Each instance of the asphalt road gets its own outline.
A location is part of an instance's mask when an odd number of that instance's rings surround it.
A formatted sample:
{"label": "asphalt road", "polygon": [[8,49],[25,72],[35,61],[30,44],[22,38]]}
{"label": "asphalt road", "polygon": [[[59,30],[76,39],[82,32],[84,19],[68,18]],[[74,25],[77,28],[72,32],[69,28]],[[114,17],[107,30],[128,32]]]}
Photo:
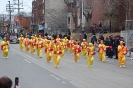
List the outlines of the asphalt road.
{"label": "asphalt road", "polygon": [[19,45],[17,44],[11,44],[10,46],[9,57],[10,58],[6,59],[2,57],[2,52],[0,51],[1,56],[0,57],[0,77],[2,76],[6,76],[10,77],[13,81],[14,82],[15,77],[19,77],[20,81],[20,84],[21,88],[133,88],[133,62],[128,56],[127,59],[127,63],[125,68],[121,68],[117,66],[117,60],[107,58],[107,62],[105,63],[100,62],[99,63],[98,58],[97,54],[94,58],[95,58],[93,67],[92,68],[88,67],[86,62],[86,58],[84,58],[80,57],[80,61],[77,63],[74,62],[73,57],[74,59],[73,55],[70,55],[69,52],[66,52],[64,57],[62,58],[61,59],[60,67],[58,68],[54,68],[53,63],[54,62],[48,63],[47,63],[45,58],[45,54],[43,52],[43,58],[38,58],[36,55],[36,53],[33,55],[30,54],[30,52],[26,53],[25,51],[20,51],[19,49]]}

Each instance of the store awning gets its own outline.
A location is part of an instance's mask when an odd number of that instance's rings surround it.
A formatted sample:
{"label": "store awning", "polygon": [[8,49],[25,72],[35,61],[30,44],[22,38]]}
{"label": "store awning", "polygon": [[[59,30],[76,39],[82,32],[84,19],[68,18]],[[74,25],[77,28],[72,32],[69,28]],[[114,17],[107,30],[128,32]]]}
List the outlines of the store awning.
{"label": "store awning", "polygon": [[39,30],[44,30],[44,27],[40,27],[42,28],[39,28]]}

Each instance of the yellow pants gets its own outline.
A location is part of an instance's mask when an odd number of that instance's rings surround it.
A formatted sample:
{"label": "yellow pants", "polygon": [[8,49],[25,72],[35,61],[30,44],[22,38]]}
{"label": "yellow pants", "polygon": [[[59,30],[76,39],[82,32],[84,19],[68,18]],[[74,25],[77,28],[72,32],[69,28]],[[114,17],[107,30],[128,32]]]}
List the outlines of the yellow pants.
{"label": "yellow pants", "polygon": [[73,50],[74,49],[70,48],[70,54],[73,54]]}
{"label": "yellow pants", "polygon": [[63,57],[65,52],[64,51],[63,49],[62,52],[61,57]]}
{"label": "yellow pants", "polygon": [[27,46],[25,46],[26,53],[27,52],[29,51],[29,47]]}
{"label": "yellow pants", "polygon": [[82,57],[85,57],[87,53],[87,50],[83,49],[82,52]]}
{"label": "yellow pants", "polygon": [[118,55],[118,65],[121,66],[126,64],[126,60],[125,55]]}
{"label": "yellow pants", "polygon": [[49,62],[51,61],[52,56],[52,52],[47,52],[46,55],[46,61]]}
{"label": "yellow pants", "polygon": [[8,49],[4,49],[3,52],[3,57],[7,57],[8,55]]}
{"label": "yellow pants", "polygon": [[38,49],[37,50],[37,56],[40,58],[42,58],[42,49],[40,48]]}
{"label": "yellow pants", "polygon": [[60,63],[60,55],[56,54],[54,54],[54,60],[53,58],[54,66],[55,67],[57,67]]}
{"label": "yellow pants", "polygon": [[88,66],[92,66],[94,61],[94,60],[93,56],[88,56],[87,58],[87,62]]}
{"label": "yellow pants", "polygon": [[33,54],[35,51],[34,46],[31,46],[30,49],[31,54]]}
{"label": "yellow pants", "polygon": [[22,51],[24,49],[23,44],[19,44],[20,46],[20,50]]}
{"label": "yellow pants", "polygon": [[77,53],[78,54],[74,54],[74,60],[76,63],[79,59],[79,54]]}
{"label": "yellow pants", "polygon": [[99,60],[105,62],[106,61],[105,54],[106,53],[98,53],[99,57]]}
{"label": "yellow pants", "polygon": [[66,52],[68,50],[67,46],[63,46],[66,48],[64,48],[64,52]]}

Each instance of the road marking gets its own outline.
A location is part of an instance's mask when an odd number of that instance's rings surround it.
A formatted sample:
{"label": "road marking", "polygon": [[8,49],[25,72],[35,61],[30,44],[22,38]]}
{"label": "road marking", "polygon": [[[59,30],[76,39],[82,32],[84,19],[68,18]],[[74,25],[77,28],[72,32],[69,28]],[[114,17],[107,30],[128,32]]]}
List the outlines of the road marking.
{"label": "road marking", "polygon": [[[79,66],[86,67],[88,68],[88,66],[77,63]],[[65,60],[72,63],[74,63],[76,62],[66,59]],[[90,69],[97,71],[99,71],[97,69],[91,68]]]}
{"label": "road marking", "polygon": [[51,75],[52,77],[58,80],[61,80],[59,78],[53,75]]}
{"label": "road marking", "polygon": [[14,54],[16,53],[14,52],[10,52]]}
{"label": "road marking", "polygon": [[62,81],[63,84],[66,84],[66,82]]}
{"label": "road marking", "polygon": [[27,61],[25,62],[32,63],[26,59],[23,60]]}

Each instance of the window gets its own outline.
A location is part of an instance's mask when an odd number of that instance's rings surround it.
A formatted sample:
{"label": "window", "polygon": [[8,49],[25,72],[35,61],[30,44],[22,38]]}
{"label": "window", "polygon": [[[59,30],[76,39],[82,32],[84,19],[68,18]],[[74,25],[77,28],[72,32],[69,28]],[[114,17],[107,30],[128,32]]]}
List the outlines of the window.
{"label": "window", "polygon": [[70,24],[70,17],[68,17],[68,24]]}

